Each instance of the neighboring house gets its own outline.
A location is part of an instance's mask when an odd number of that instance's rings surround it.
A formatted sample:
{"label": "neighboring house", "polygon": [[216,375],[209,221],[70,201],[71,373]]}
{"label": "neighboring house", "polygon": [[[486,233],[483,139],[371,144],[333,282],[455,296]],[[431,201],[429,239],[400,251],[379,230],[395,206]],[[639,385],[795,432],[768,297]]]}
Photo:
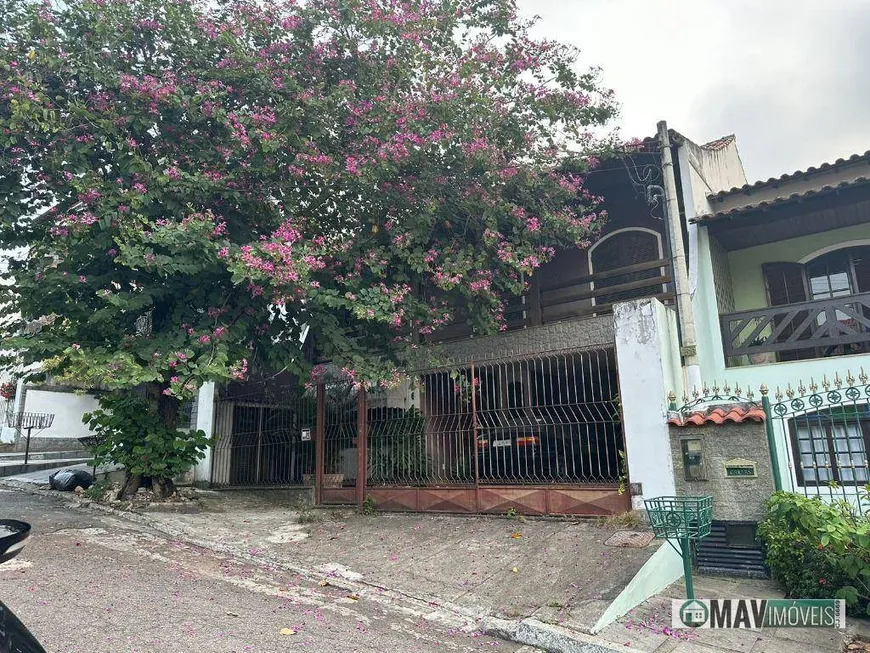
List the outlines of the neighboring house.
{"label": "neighboring house", "polygon": [[705,382],[756,389],[764,383],[770,388],[778,473],[784,488],[808,494],[854,499],[870,479],[867,453],[870,448],[870,387],[864,372],[870,370],[870,156],[870,152],[779,177],[722,191],[711,189],[696,201],[688,220],[697,235],[697,283],[694,300],[702,375]]}

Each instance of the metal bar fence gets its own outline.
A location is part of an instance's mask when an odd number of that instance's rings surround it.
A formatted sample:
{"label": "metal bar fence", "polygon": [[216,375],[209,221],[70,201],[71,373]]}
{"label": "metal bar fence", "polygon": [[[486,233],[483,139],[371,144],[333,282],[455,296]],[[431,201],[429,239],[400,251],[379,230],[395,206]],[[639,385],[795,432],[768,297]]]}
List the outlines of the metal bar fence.
{"label": "metal bar fence", "polygon": [[694,411],[719,405],[741,404],[763,408],[766,416],[766,431],[775,488],[830,502],[839,502],[862,514],[870,512],[870,424],[870,377],[862,370],[856,379],[849,371],[844,378],[837,373],[830,382],[825,376],[819,384],[812,380],[807,384],[798,380],[772,392],[764,385],[760,385],[761,401],[756,401],[750,388],[744,397],[739,385],[732,390],[727,384],[692,392],[692,401],[684,394],[685,405],[677,409],[675,394],[670,395],[671,411],[687,415]]}
{"label": "metal bar fence", "polygon": [[330,379],[323,382],[324,402],[324,458],[323,487],[354,487],[358,475],[357,432],[359,391],[349,380]]}
{"label": "metal bar fence", "polygon": [[212,484],[219,487],[290,486],[313,485],[315,454],[314,434],[316,402],[315,391],[294,383],[272,385],[267,382],[245,384],[230,394],[225,392],[216,402],[214,432],[217,439],[213,455]]}
{"label": "metal bar fence", "polygon": [[423,373],[412,386],[369,393],[367,413],[368,430],[367,485],[374,487],[393,486],[452,486],[457,485],[616,484],[621,474],[620,453],[624,449],[617,393],[616,364],[612,348],[537,356],[453,370]]}

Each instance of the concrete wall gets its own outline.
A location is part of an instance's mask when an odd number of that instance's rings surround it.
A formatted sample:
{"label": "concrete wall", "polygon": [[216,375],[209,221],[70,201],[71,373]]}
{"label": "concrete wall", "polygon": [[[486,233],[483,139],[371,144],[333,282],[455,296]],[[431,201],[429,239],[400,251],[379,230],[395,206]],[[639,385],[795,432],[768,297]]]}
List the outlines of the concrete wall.
{"label": "concrete wall", "polygon": [[[670,426],[670,433],[676,490],[678,495],[700,496],[713,495],[714,519],[738,521],[760,521],[764,515],[764,502],[774,493],[774,486],[765,426],[752,421],[739,424],[727,423],[722,425],[710,424],[699,426]],[[686,481],[681,445],[685,439],[700,439],[702,443],[702,452],[707,480],[699,481]],[[758,474],[757,478],[726,478],[724,463],[735,459],[755,461]]]}
{"label": "concrete wall", "polygon": [[54,414],[53,424],[50,428],[40,431],[33,430],[33,438],[74,439],[92,434],[89,427],[82,423],[82,417],[85,413],[98,409],[98,404],[96,399],[93,395],[57,389],[26,387],[24,395],[23,412],[29,412]]}
{"label": "concrete wall", "polygon": [[483,337],[467,339],[435,346],[431,348],[433,365],[463,365],[475,362],[546,353],[562,349],[599,348],[613,347],[614,337],[613,316],[606,316],[582,318]]}
{"label": "concrete wall", "polygon": [[[203,430],[207,436],[212,436],[214,432],[215,414],[215,383],[204,383],[200,389],[197,396],[196,420],[193,426],[198,430]],[[205,453],[205,457],[194,466],[192,482],[205,485],[211,481],[211,471],[213,451],[213,447],[209,447]]]}
{"label": "concrete wall", "polygon": [[633,496],[633,506],[638,509],[643,507],[642,498],[674,494],[673,463],[670,455],[666,396],[670,388],[675,387],[680,370],[676,353],[678,349],[673,311],[654,299],[642,299],[615,305],[614,310],[615,334],[625,441],[630,483],[642,485],[642,494]]}

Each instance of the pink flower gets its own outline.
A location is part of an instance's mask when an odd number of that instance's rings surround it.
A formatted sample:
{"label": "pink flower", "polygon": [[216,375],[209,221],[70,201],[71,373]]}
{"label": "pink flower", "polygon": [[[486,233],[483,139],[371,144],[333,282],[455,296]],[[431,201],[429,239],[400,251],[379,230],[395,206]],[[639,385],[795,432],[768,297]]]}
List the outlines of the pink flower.
{"label": "pink flower", "polygon": [[172,376],[170,379],[170,383],[175,384],[179,382],[179,377],[177,376]]}
{"label": "pink flower", "polygon": [[72,345],[72,349],[76,351],[80,350],[80,345],[76,343],[73,343]]}
{"label": "pink flower", "polygon": [[206,344],[210,343],[211,339],[209,335],[203,335],[199,337],[199,342],[202,344]]}

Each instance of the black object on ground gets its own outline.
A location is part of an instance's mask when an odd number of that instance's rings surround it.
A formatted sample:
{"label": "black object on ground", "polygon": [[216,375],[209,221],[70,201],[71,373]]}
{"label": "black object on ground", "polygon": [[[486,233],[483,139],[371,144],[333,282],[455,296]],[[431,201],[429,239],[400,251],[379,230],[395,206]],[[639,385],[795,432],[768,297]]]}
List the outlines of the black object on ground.
{"label": "black object on ground", "polygon": [[94,482],[94,476],[86,470],[76,469],[64,469],[52,474],[49,478],[49,485],[51,489],[61,491],[73,491],[76,487],[80,486],[87,490]]}

